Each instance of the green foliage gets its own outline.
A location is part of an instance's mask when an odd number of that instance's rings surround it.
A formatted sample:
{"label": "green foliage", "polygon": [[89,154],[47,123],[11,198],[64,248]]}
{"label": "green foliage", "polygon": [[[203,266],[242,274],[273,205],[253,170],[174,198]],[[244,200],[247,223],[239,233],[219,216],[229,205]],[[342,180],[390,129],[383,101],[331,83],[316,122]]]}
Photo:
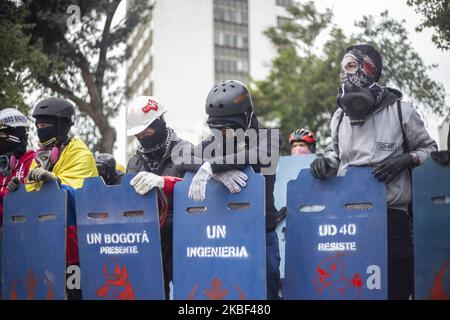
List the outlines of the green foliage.
{"label": "green foliage", "polygon": [[11,3],[2,1],[0,4],[0,55],[2,58],[0,60],[0,109],[11,107],[17,108],[25,114],[29,113],[29,109],[24,100],[24,95],[27,89],[32,80],[28,71],[30,65],[37,68],[45,64],[45,56],[38,50],[28,47],[29,37],[25,36],[22,30],[31,27],[26,25],[20,26],[20,19],[24,16],[24,12]]}
{"label": "green foliage", "polygon": [[438,48],[445,50],[450,50],[450,2],[447,0],[408,0],[407,4],[414,7],[416,12],[421,14],[425,17],[425,21],[420,24],[416,29],[417,31],[421,31],[426,28],[434,28],[437,33],[432,35],[432,41],[436,44]]}
{"label": "green foliage", "polygon": [[[105,0],[93,1],[83,0],[15,1],[2,1],[16,8],[12,15],[14,20],[12,24],[16,26],[17,34],[12,41],[19,51],[24,53],[25,63],[20,63],[21,55],[11,55],[11,71],[18,77],[26,76],[32,83],[19,83],[23,86],[42,93],[41,97],[50,95],[64,97],[74,102],[78,108],[78,130],[91,148],[111,153],[116,139],[116,130],[109,124],[108,119],[117,114],[118,109],[123,103],[125,87],[117,83],[117,71],[127,57],[125,41],[129,38],[134,28],[146,19],[151,8],[146,0],[135,0],[128,9],[126,17],[116,26],[112,27],[112,21],[121,0]],[[77,16],[70,8],[78,8],[81,13]],[[1,29],[1,37],[7,37],[5,30]],[[22,100],[20,96],[16,96],[16,100]]]}

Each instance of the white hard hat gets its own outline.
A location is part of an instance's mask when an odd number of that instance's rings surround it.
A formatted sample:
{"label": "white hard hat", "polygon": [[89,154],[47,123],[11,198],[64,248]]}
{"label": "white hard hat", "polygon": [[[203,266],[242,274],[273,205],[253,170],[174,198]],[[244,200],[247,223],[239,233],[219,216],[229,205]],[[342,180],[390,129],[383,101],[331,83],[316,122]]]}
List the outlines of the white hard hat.
{"label": "white hard hat", "polygon": [[163,115],[166,111],[161,105],[155,97],[151,96],[138,96],[131,101],[128,106],[127,113],[127,136],[133,136],[143,131],[154,121]]}
{"label": "white hard hat", "polygon": [[21,127],[25,127],[29,128],[30,124],[26,116],[16,109],[12,108],[7,108],[0,110],[0,129],[3,129],[7,127],[14,127],[12,128]]}

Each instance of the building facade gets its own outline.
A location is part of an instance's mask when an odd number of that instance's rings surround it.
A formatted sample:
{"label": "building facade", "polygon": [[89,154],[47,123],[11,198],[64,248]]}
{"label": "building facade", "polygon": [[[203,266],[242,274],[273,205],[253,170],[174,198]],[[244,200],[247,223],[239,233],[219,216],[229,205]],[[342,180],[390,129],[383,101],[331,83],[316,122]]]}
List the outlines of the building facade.
{"label": "building facade", "polygon": [[[126,81],[130,97],[141,95],[154,95],[167,110],[166,121],[181,137],[195,143],[199,142],[202,136],[206,134],[204,103],[209,90],[215,83],[227,79],[238,79],[248,84],[250,79],[258,80],[263,79],[269,74],[272,59],[277,52],[263,32],[270,27],[275,26],[280,20],[288,18],[286,8],[293,0],[150,0],[148,5],[154,5],[148,22],[137,28],[127,42],[132,55],[127,62],[127,72]],[[133,137],[127,145],[127,160],[138,145]],[[132,6],[134,1],[127,1],[127,7]]]}

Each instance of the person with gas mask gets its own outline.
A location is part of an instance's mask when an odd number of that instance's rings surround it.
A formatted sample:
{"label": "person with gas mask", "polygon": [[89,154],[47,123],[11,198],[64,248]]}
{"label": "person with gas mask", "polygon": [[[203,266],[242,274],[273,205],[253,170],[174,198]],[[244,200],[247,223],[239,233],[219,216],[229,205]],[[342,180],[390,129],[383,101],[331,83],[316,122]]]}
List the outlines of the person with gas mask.
{"label": "person with gas mask", "polygon": [[116,169],[116,161],[112,155],[107,153],[98,153],[95,157],[97,169],[99,174],[103,179],[106,185],[120,185],[123,177],[125,173]]}
{"label": "person with gas mask", "polygon": [[[35,124],[39,141],[39,148],[30,167],[30,171],[27,177],[26,191],[37,191],[43,183],[57,182],[59,186],[67,192],[68,209],[67,220],[66,258],[68,270],[72,270],[71,265],[79,265],[78,245],[74,199],[74,190],[82,187],[85,178],[98,176],[94,157],[83,141],[77,137],[70,137],[69,132],[74,120],[74,106],[68,100],[51,97],[39,101],[34,107],[32,115],[35,119]],[[67,288],[68,299],[81,299],[81,290],[78,288]]]}
{"label": "person with gas mask", "polygon": [[289,142],[291,149],[291,155],[296,156],[308,154],[314,154],[316,151],[316,140],[314,134],[309,130],[301,128],[303,129],[298,129],[291,133],[289,137]]}
{"label": "person with gas mask", "polygon": [[[228,80],[215,85],[210,91],[206,99],[205,110],[208,116],[207,123],[213,133],[191,151],[192,156],[177,166],[183,171],[195,172],[189,191],[189,197],[195,201],[201,201],[205,199],[206,185],[211,178],[221,183],[232,193],[238,193],[246,184],[247,176],[242,170],[250,164],[254,171],[265,176],[266,255],[267,291],[267,300],[278,300],[281,283],[279,270],[280,260],[278,238],[275,231],[278,213],[275,208],[273,192],[280,145],[280,138],[269,129],[263,129],[268,134],[264,135],[256,116],[249,91],[245,84],[236,80]],[[253,130],[258,139],[252,143],[245,139],[235,139],[239,132],[249,134]],[[214,152],[209,156],[201,152],[213,146]],[[259,157],[264,154],[271,162],[267,163]],[[230,151],[227,146],[228,142],[235,147]],[[235,161],[242,158],[243,162]]]}
{"label": "person with gas mask", "polygon": [[25,179],[28,174],[35,152],[31,150],[27,150],[27,144],[29,125],[27,117],[17,110],[12,108],[5,108],[0,111],[0,181],[1,185],[0,192],[0,227],[2,226],[3,208],[3,200],[6,194],[11,190],[13,191],[17,189],[20,183],[24,183]]}
{"label": "person with gas mask", "polygon": [[127,111],[127,136],[135,136],[139,142],[139,146],[135,154],[130,158],[126,169],[126,173],[136,173],[135,177],[130,181],[136,192],[143,195],[155,188],[157,189],[160,219],[161,240],[165,293],[166,299],[169,299],[170,289],[169,285],[172,280],[173,264],[173,190],[176,183],[182,180],[183,175],[176,167],[172,160],[172,150],[191,144],[179,138],[173,130],[167,126],[163,116],[166,111],[159,101],[154,96],[138,96],[129,103]]}
{"label": "person with gas mask", "polygon": [[415,167],[423,164],[432,151],[437,149],[436,143],[429,135],[417,111],[408,102],[402,102],[402,93],[395,89],[381,86],[378,82],[382,74],[382,55],[373,47],[365,44],[352,46],[347,49],[342,61],[340,77],[341,84],[337,100],[339,107],[331,119],[332,143],[332,151],[325,156],[320,155],[311,164],[312,175],[318,179],[324,179],[330,175],[344,176],[349,166],[371,166],[374,177],[387,184],[388,246],[388,299],[408,299],[413,292],[413,257],[412,234],[412,213],[409,209],[411,201],[411,170]]}

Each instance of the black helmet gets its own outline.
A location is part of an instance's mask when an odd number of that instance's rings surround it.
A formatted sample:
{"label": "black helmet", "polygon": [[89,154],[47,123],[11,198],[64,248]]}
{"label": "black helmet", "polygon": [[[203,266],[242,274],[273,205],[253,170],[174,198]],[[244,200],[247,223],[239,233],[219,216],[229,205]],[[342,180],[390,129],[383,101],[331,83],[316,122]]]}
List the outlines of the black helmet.
{"label": "black helmet", "polygon": [[95,157],[96,162],[97,166],[98,164],[102,164],[107,166],[111,168],[113,170],[115,170],[116,166],[116,162],[113,156],[113,155],[106,153],[98,153]]}
{"label": "black helmet", "polygon": [[108,185],[111,179],[115,176],[116,172],[116,161],[112,155],[107,153],[98,153],[95,157],[97,169],[98,169],[99,175],[103,177],[104,180]]}
{"label": "black helmet", "polygon": [[248,89],[242,82],[235,80],[226,80],[215,86],[210,90],[206,100],[206,114],[216,116],[225,116],[239,114],[245,114],[249,109],[253,111],[253,104]]}
{"label": "black helmet", "polygon": [[207,97],[205,107],[206,113],[209,115],[208,122],[209,127],[228,127],[235,128],[240,127],[246,129],[253,114],[253,104],[247,87],[242,82],[235,80],[226,80],[214,86],[210,91]]}
{"label": "black helmet", "polygon": [[70,125],[74,125],[74,107],[72,103],[65,99],[50,97],[52,98],[47,98],[40,101],[35,105],[32,116],[35,118],[39,116],[52,116],[69,120]]}

